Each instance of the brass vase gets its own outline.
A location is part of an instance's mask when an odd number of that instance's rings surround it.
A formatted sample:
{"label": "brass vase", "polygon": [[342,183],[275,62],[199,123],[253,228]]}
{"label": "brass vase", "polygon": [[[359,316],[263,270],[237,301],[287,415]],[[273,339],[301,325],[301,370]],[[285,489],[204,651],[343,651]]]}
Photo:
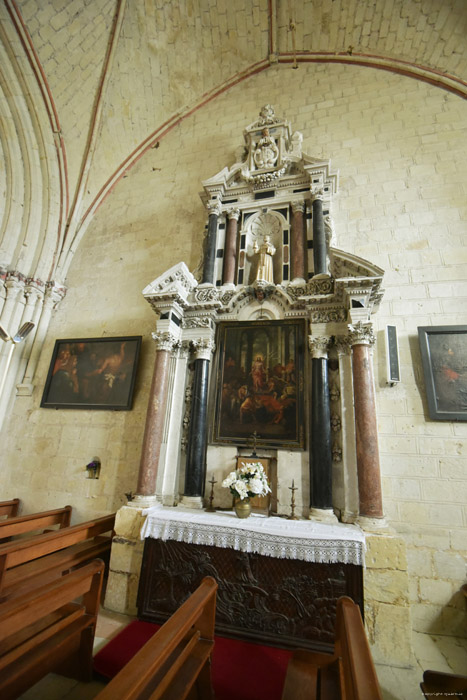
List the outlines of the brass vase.
{"label": "brass vase", "polygon": [[249,498],[243,498],[245,499],[235,501],[234,508],[236,514],[238,518],[246,518],[250,516],[251,512],[251,504]]}

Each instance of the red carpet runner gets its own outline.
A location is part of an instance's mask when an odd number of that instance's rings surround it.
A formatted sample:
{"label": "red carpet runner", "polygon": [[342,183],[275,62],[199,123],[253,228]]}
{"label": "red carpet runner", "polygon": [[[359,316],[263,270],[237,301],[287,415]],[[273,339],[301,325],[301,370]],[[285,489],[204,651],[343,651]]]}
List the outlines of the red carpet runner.
{"label": "red carpet runner", "polygon": [[[212,660],[212,679],[216,700],[280,700],[288,661],[292,652],[285,650],[216,636]],[[102,649],[94,657],[94,669],[100,675],[110,679],[121,669],[158,629],[158,625],[134,620]]]}

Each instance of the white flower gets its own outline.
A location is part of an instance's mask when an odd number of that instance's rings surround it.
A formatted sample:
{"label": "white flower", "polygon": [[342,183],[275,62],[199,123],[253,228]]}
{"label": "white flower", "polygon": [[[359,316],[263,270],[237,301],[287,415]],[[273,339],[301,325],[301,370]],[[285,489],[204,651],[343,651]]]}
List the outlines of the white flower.
{"label": "white flower", "polygon": [[224,480],[222,483],[222,486],[225,487],[229,488],[237,479],[237,475],[235,471],[232,471]]}
{"label": "white flower", "polygon": [[246,484],[244,480],[238,479],[233,485],[233,487],[238,494],[239,498],[243,499],[248,497],[248,489]]}
{"label": "white flower", "polygon": [[251,478],[249,481],[248,486],[249,490],[256,494],[262,494],[263,492],[263,484],[261,480],[257,478]]}

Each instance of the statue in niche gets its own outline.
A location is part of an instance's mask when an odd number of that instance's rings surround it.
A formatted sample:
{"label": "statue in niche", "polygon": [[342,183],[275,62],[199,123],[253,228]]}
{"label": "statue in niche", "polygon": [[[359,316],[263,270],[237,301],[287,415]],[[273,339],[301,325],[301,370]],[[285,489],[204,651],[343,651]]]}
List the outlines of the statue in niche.
{"label": "statue in niche", "polygon": [[279,150],[274,139],[270,135],[269,130],[266,126],[262,132],[262,137],[258,142],[253,155],[254,161],[257,168],[273,168],[279,156]]}
{"label": "statue in niche", "polygon": [[270,236],[266,235],[263,240],[263,243],[259,246],[257,241],[254,242],[253,250],[255,254],[259,254],[259,258],[256,276],[256,281],[264,281],[274,284],[273,273],[273,257],[276,251],[275,247],[272,245]]}

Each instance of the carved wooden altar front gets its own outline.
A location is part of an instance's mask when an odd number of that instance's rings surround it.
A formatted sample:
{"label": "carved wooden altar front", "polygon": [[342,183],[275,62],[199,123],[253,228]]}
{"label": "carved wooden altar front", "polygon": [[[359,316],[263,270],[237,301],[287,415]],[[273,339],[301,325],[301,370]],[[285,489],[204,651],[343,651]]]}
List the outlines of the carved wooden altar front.
{"label": "carved wooden altar front", "polygon": [[[348,595],[359,604],[363,613],[363,568],[361,564],[348,563],[361,542],[347,541],[348,549],[336,545],[338,539],[325,541],[321,538],[326,526],[308,540],[299,540],[295,535],[293,523],[279,518],[265,519],[284,530],[290,528],[285,537],[259,532],[257,541],[254,532],[249,532],[245,523],[239,523],[238,537],[233,537],[227,547],[194,543],[210,537],[209,532],[217,517],[220,525],[210,541],[221,542],[224,529],[232,530],[235,517],[201,514],[195,515],[200,527],[194,522],[179,529],[177,524],[169,523],[170,531],[161,525],[161,537],[146,537],[138,599],[139,618],[150,622],[162,622],[170,616],[199,584],[203,576],[213,576],[218,582],[216,628],[217,634],[291,648],[302,647],[324,651],[331,650],[334,633],[336,602],[341,595]],[[291,548],[284,557],[264,555],[260,551],[283,552],[289,539]],[[309,561],[292,557],[295,550],[296,557],[312,557],[320,561]],[[251,516],[252,528],[262,521]],[[327,558],[347,561],[321,561]],[[296,523],[297,532],[304,525]],[[201,529],[204,518],[207,529]]]}

